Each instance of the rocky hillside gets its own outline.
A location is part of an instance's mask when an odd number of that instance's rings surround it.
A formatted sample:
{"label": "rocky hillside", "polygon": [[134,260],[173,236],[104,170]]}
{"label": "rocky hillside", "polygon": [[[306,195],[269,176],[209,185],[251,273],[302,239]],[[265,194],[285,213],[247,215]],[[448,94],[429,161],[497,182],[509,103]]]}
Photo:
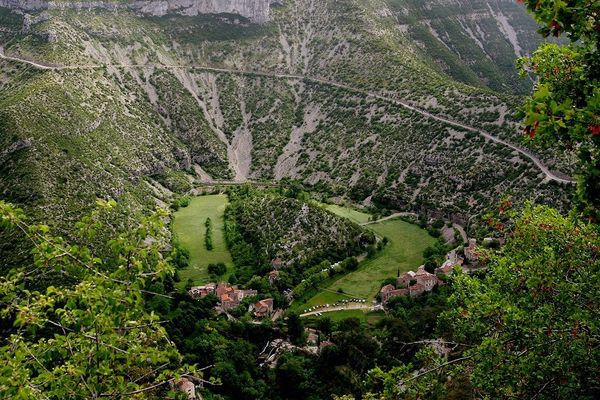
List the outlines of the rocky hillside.
{"label": "rocky hillside", "polygon": [[366,252],[368,246],[375,243],[375,238],[373,233],[346,219],[331,213],[320,207],[298,199],[283,196],[277,193],[254,190],[248,187],[243,187],[230,193],[231,203],[225,214],[225,228],[227,241],[236,265],[241,268],[248,266],[255,270],[262,269],[263,275],[272,269],[271,262],[277,259],[281,260],[277,268],[295,268],[299,270],[314,266],[326,259],[332,262],[340,261],[351,256],[357,256]]}
{"label": "rocky hillside", "polygon": [[462,82],[477,86],[486,86],[501,92],[530,93],[532,84],[531,80],[519,79],[515,65],[515,58],[529,55],[538,45],[540,41],[535,22],[523,12],[522,6],[512,0],[487,1],[483,0],[420,1],[416,0],[391,0],[389,10],[398,23],[398,28],[412,38],[417,46],[422,49],[443,72]]}
{"label": "rocky hillside", "polygon": [[37,12],[45,10],[83,10],[132,11],[143,16],[162,16],[168,14],[178,14],[190,16],[202,14],[219,14],[223,13],[236,14],[258,23],[263,23],[269,20],[270,3],[278,3],[277,0],[160,0],[116,0],[82,1],[60,0],[56,1],[38,0],[0,0],[0,7],[6,8],[23,12]]}
{"label": "rocky hillside", "polygon": [[[516,58],[514,43],[524,52],[533,46],[525,39],[534,29],[523,12],[507,1],[441,1],[422,3],[396,0],[290,1],[269,8],[269,21],[258,25],[251,19],[229,13],[214,15],[147,15],[125,8],[110,11],[102,7],[75,9],[64,6],[24,12],[0,7],[0,46],[7,58],[0,59],[0,196],[60,220],[85,208],[97,197],[124,200],[130,212],[167,201],[171,190],[187,190],[198,180],[298,179],[334,194],[400,209],[426,207],[457,213],[480,211],[509,190],[519,198],[537,198],[560,205],[568,193],[552,157],[541,157],[541,161],[524,151],[514,111],[521,100],[509,93],[520,90],[498,57]],[[469,3],[475,11],[467,19],[464,9]],[[471,31],[473,47],[461,38]]]}

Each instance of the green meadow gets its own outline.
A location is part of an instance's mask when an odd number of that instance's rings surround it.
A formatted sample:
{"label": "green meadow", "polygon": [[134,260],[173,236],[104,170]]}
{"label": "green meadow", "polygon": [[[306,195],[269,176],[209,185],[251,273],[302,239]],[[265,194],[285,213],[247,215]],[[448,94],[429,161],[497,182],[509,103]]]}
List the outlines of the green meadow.
{"label": "green meadow", "polygon": [[[382,251],[376,254],[373,258],[364,260],[357,270],[335,279],[324,282],[320,290],[311,298],[293,305],[296,310],[302,310],[317,305],[334,303],[338,300],[354,297],[366,298],[369,303],[374,299],[378,292],[382,281],[387,278],[394,277],[398,274],[410,270],[416,270],[423,261],[422,253],[425,248],[435,243],[435,239],[428,234],[424,229],[399,219],[395,219],[369,225],[367,229],[371,229],[382,237],[387,237],[389,241]],[[338,206],[333,207],[327,206],[330,211],[350,219],[356,222],[365,222],[369,221],[369,215],[358,211]]]}
{"label": "green meadow", "polygon": [[[227,279],[234,270],[232,259],[225,242],[224,233],[224,212],[228,202],[227,195],[211,195],[192,198],[188,206],[179,210],[174,214],[173,229],[177,239],[182,246],[190,251],[190,263],[188,267],[178,272],[184,284],[189,278],[196,284],[202,284],[207,282],[209,278],[208,269],[208,264],[223,262],[227,267],[227,272],[223,279]],[[205,240],[206,231],[205,222],[208,217],[212,220],[213,250],[209,251],[206,249]]]}
{"label": "green meadow", "polygon": [[331,212],[338,215],[351,220],[359,224],[363,224],[371,221],[371,215],[354,209],[333,204],[329,204],[324,207]]}
{"label": "green meadow", "polygon": [[402,273],[410,270],[416,270],[423,261],[423,251],[429,246],[435,243],[435,239],[429,235],[427,231],[417,226],[398,219],[374,224],[367,226],[378,234],[389,239],[389,243],[374,258],[363,261],[358,270],[341,277],[330,285],[328,289],[335,290],[342,289],[344,293],[365,298],[371,300],[376,296],[381,283],[384,279],[397,276],[398,271]]}

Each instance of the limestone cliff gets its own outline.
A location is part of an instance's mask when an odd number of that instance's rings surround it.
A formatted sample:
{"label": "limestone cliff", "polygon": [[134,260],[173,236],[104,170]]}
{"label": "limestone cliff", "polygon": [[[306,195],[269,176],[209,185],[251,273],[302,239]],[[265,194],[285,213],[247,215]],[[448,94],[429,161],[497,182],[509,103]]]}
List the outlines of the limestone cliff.
{"label": "limestone cliff", "polygon": [[269,15],[271,0],[142,0],[120,1],[103,0],[97,1],[56,1],[34,0],[0,0],[0,7],[21,10],[27,12],[50,9],[96,9],[119,10],[130,10],[145,15],[160,16],[170,13],[174,13],[191,16],[200,14],[223,13],[238,14],[258,23],[263,23],[269,21]]}

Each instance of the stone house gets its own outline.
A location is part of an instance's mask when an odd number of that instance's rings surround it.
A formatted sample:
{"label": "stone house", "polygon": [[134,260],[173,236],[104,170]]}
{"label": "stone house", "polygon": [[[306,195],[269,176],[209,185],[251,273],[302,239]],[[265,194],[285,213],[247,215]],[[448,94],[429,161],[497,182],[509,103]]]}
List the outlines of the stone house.
{"label": "stone house", "polygon": [[382,303],[386,304],[388,300],[394,297],[405,296],[409,295],[409,290],[404,288],[398,289],[396,289],[393,285],[389,284],[382,288],[380,292],[380,296]]}
{"label": "stone house", "polygon": [[440,282],[436,275],[430,273],[426,271],[424,266],[420,266],[415,274],[415,280],[417,281],[417,285],[423,285],[425,291],[430,291]]}
{"label": "stone house", "polygon": [[187,399],[197,399],[196,393],[195,384],[188,379],[186,378],[182,378],[173,382],[173,386],[178,390],[186,394]]}
{"label": "stone house", "polygon": [[399,286],[406,287],[410,286],[411,281],[415,279],[415,272],[411,271],[407,271],[409,272],[404,273],[397,278],[397,285]]}
{"label": "stone house", "polygon": [[262,318],[270,316],[273,312],[274,300],[271,298],[267,299],[261,300],[250,306],[254,311],[254,316],[258,318]]}
{"label": "stone house", "polygon": [[192,287],[188,292],[191,297],[198,298],[198,297],[202,298],[210,294],[215,294],[216,287],[216,283],[210,283],[203,286]]}
{"label": "stone house", "polygon": [[409,294],[411,298],[419,297],[420,296],[427,291],[425,286],[421,284],[417,283],[417,284],[410,286],[408,289]]}
{"label": "stone house", "polygon": [[476,251],[476,246],[477,242],[476,239],[469,239],[469,241],[468,246],[464,248],[464,251],[465,257],[467,261],[472,263],[477,261],[478,259],[478,255]]}
{"label": "stone house", "polygon": [[224,282],[218,284],[212,283],[202,286],[194,287],[189,290],[190,297],[201,298],[213,293],[218,299],[223,310],[228,310],[237,307],[245,297],[254,296],[259,293],[255,290],[248,290],[238,289]]}
{"label": "stone house", "polygon": [[397,279],[397,285],[399,289],[390,284],[383,287],[380,292],[381,301],[385,304],[391,298],[401,296],[409,296],[412,298],[418,297],[424,293],[433,290],[438,285],[442,283],[437,276],[426,271],[424,266],[420,266],[416,272],[410,271],[400,275]]}
{"label": "stone house", "polygon": [[437,268],[436,268],[434,272],[437,277],[438,275],[438,277],[442,275],[448,276],[452,275],[454,266],[459,264],[452,262],[452,260],[446,260],[443,265]]}
{"label": "stone house", "polygon": [[277,270],[281,269],[283,265],[283,261],[281,258],[277,257],[271,261],[271,265],[273,268],[273,269]]}

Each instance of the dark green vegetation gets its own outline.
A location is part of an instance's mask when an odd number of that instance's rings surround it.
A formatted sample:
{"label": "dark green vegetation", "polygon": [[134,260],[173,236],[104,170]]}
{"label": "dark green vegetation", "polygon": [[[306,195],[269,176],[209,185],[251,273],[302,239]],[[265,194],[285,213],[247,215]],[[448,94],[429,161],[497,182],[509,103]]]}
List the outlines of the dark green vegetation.
{"label": "dark green vegetation", "polygon": [[540,80],[532,96],[527,99],[523,112],[525,116],[526,132],[531,139],[538,139],[547,146],[553,146],[559,143],[562,149],[569,151],[575,144],[578,152],[578,162],[577,176],[578,180],[577,203],[580,212],[597,223],[600,219],[600,54],[598,47],[600,42],[599,16],[600,12],[600,4],[596,2],[577,1],[557,4],[554,14],[538,7],[536,2],[526,1],[529,10],[534,12],[535,18],[546,26],[542,29],[546,36],[552,35],[558,37],[565,34],[570,40],[569,44],[561,46],[549,44],[540,47],[531,57],[520,60],[523,73],[533,71]]}
{"label": "dark green vegetation", "polygon": [[229,192],[230,204],[225,213],[225,231],[228,245],[237,268],[236,275],[239,282],[248,282],[253,275],[264,276],[274,268],[272,264],[275,260],[279,260],[279,268],[283,268],[278,285],[283,288],[292,288],[311,276],[320,273],[324,267],[328,268],[332,263],[365,253],[375,242],[375,235],[352,222],[328,212],[314,204],[286,196],[278,191],[261,191],[247,185]]}
{"label": "dark green vegetation", "polygon": [[212,251],[214,247],[213,243],[212,222],[210,218],[210,217],[206,219],[205,226],[206,230],[204,240],[205,238],[205,244],[206,250],[211,251]]}

